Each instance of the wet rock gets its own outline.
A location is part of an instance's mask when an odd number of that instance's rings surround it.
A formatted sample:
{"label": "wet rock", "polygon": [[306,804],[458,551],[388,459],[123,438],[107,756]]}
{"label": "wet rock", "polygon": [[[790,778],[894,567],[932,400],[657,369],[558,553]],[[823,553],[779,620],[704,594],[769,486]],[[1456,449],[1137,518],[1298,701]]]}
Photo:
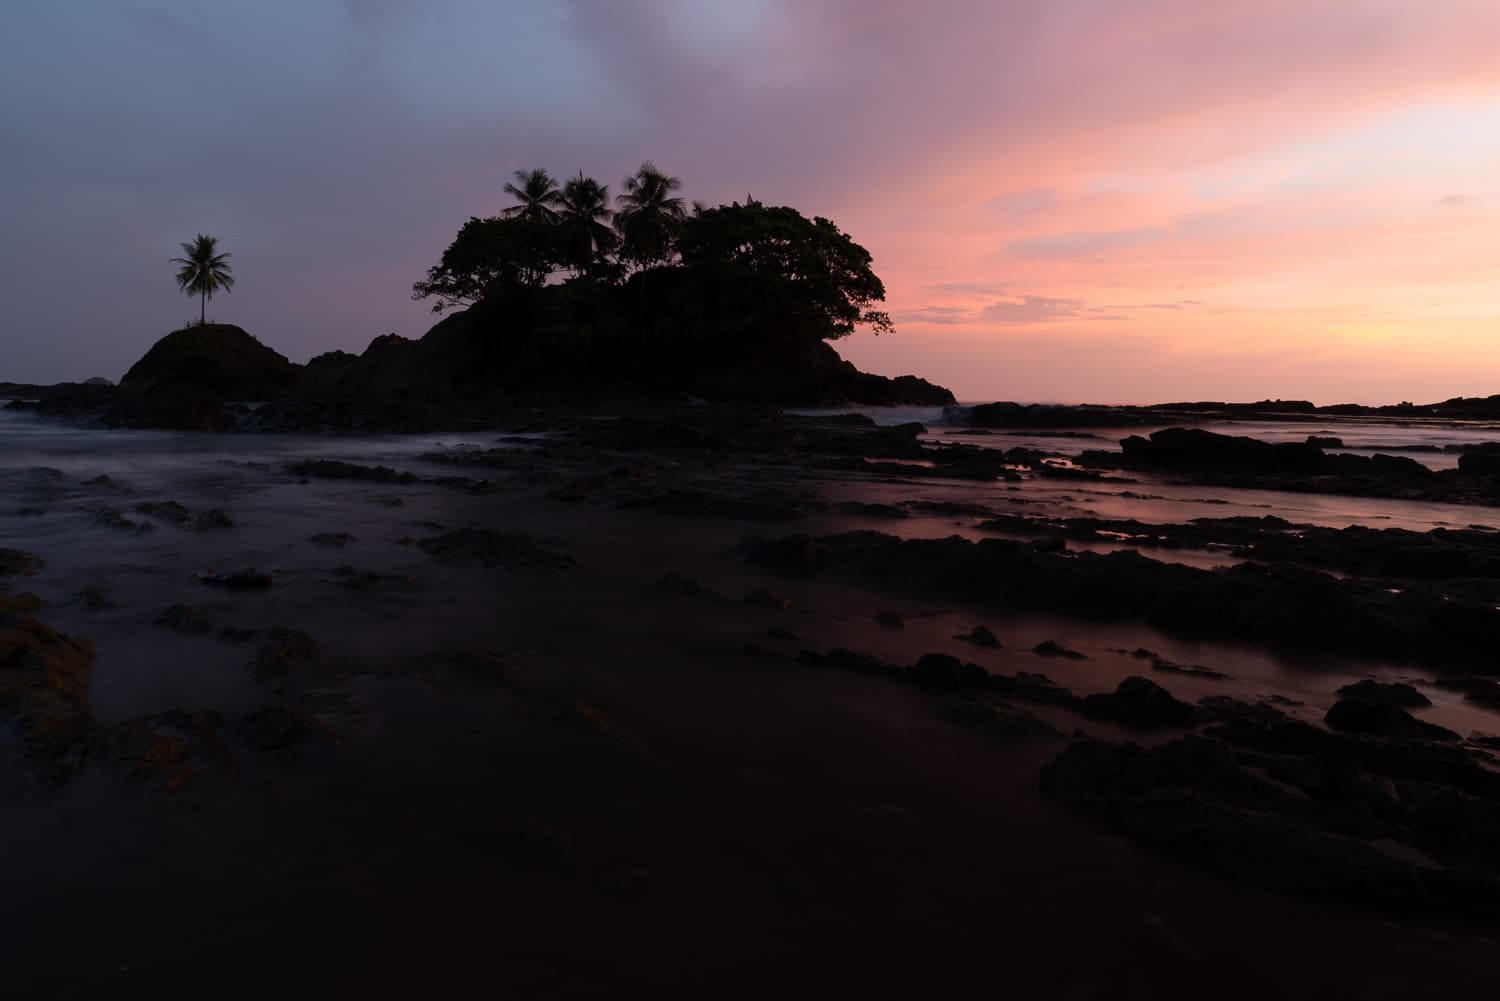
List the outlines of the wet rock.
{"label": "wet rock", "polygon": [[482,649],[472,648],[453,652],[442,659],[442,664],[448,671],[472,680],[509,685],[515,683],[517,671],[514,659],[504,654]]}
{"label": "wet rock", "polygon": [[29,615],[46,606],[47,602],[39,596],[31,592],[20,592],[8,597],[8,611],[14,614]]}
{"label": "wet rock", "polygon": [[287,674],[297,665],[316,659],[318,655],[318,645],[312,636],[304,632],[274,625],[258,634],[258,646],[251,664],[257,679],[262,680]]}
{"label": "wet rock", "polygon": [[1396,817],[1401,812],[1401,800],[1395,782],[1385,777],[1369,773],[1348,759],[1313,756],[1296,758],[1272,758],[1266,764],[1266,772],[1274,779],[1295,786],[1314,799],[1325,801],[1358,803],[1367,807],[1377,816],[1388,819]]}
{"label": "wet rock", "polygon": [[91,521],[96,524],[118,530],[136,531],[141,528],[142,524],[130,519],[118,511],[111,509],[99,509],[91,513]]}
{"label": "wet rock", "polygon": [[194,524],[195,530],[204,531],[218,529],[226,529],[234,527],[234,520],[222,509],[214,508],[201,513]]}
{"label": "wet rock", "polygon": [[1078,697],[1068,689],[1058,685],[1045,675],[1028,672],[1020,672],[1014,675],[991,675],[987,686],[993,691],[1007,697],[1044,704],[1074,706],[1079,702]]}
{"label": "wet rock", "polygon": [[314,459],[291,464],[286,468],[292,475],[313,478],[348,479],[385,483],[413,484],[419,481],[419,477],[412,473],[381,466],[372,467],[331,459]]}
{"label": "wet rock", "polygon": [[340,548],[352,542],[357,541],[353,535],[345,532],[334,533],[322,532],[310,537],[309,541],[315,544],[329,547]]}
{"label": "wet rock", "polygon": [[919,658],[918,662],[904,672],[905,679],[923,688],[941,691],[953,691],[968,688],[981,688],[989,685],[990,674],[978,665],[963,662],[954,656],[938,653],[928,653]]}
{"label": "wet rock", "polygon": [[153,624],[159,625],[178,631],[194,635],[203,635],[213,631],[214,625],[208,614],[200,607],[183,604],[173,604],[152,618]]}
{"label": "wet rock", "polygon": [[485,568],[529,569],[545,571],[561,571],[575,568],[579,565],[571,558],[544,548],[525,532],[507,532],[469,528],[419,540],[417,546],[439,559],[476,563]]}
{"label": "wet rock", "polygon": [[579,701],[575,701],[554,712],[551,717],[553,721],[580,728],[607,734],[613,733],[613,728],[604,710],[595,704]]}
{"label": "wet rock", "polygon": [[84,590],[73,594],[69,599],[69,604],[89,612],[107,611],[116,607],[115,603],[101,592],[96,590]]}
{"label": "wet rock", "polygon": [[237,766],[219,734],[225,722],[221,713],[172,710],[161,714],[139,717],[91,731],[85,741],[87,763],[127,781],[146,785],[155,791],[169,794],[181,791],[204,776],[229,777],[237,773]]}
{"label": "wet rock", "polygon": [[905,519],[910,517],[910,513],[904,508],[891,504],[851,501],[838,503],[837,509],[840,514],[887,519]]}
{"label": "wet rock", "polygon": [[1187,726],[1199,721],[1200,715],[1196,707],[1177,699],[1166,690],[1148,679],[1140,677],[1130,677],[1121,682],[1114,693],[1088,695],[1082,701],[1081,712],[1093,717],[1143,727],[1170,726]]}
{"label": "wet rock", "polygon": [[979,731],[987,736],[1008,741],[1016,741],[1039,736],[1060,736],[1057,730],[1025,710],[1002,702],[976,697],[967,697],[943,701],[935,707],[936,714],[942,719]]}
{"label": "wet rock", "polygon": [[682,597],[707,597],[716,600],[727,600],[727,596],[722,592],[703,583],[696,578],[688,577],[670,571],[658,579],[656,583],[657,590],[664,594]]}
{"label": "wet rock", "polygon": [[880,627],[893,630],[900,630],[905,628],[905,621],[902,615],[894,611],[886,610],[877,613],[874,617],[875,621]]}
{"label": "wet rock", "polygon": [[505,863],[522,869],[540,871],[556,875],[565,875],[574,871],[577,865],[576,848],[572,838],[532,816],[520,821],[507,821],[488,826],[479,832],[473,843],[477,850],[497,857]]}
{"label": "wet rock", "polygon": [[1065,647],[1052,640],[1046,640],[1033,647],[1032,652],[1043,657],[1073,660],[1085,660],[1090,659],[1083,654]]}
{"label": "wet rock", "polygon": [[1197,705],[1204,715],[1214,720],[1249,719],[1265,722],[1274,722],[1287,718],[1286,713],[1265,701],[1248,702],[1228,696],[1219,695],[1205,697],[1198,700]]}
{"label": "wet rock", "polygon": [[93,648],[89,643],[66,636],[31,617],[13,595],[0,593],[0,718],[12,721],[27,754],[43,766],[46,777],[55,782],[64,780],[75,765],[69,755],[93,721],[87,693],[92,668]]}
{"label": "wet rock", "polygon": [[413,588],[417,585],[415,579],[406,575],[381,574],[373,571],[360,571],[350,566],[338,567],[334,572],[343,587],[350,590],[366,592],[388,590],[404,590]]}
{"label": "wet rock", "polygon": [[203,573],[198,575],[198,579],[206,584],[237,591],[267,589],[275,583],[270,575],[253,569],[248,568],[231,574],[223,574]]}
{"label": "wet rock", "polygon": [[1435,686],[1463,693],[1465,701],[1492,708],[1500,708],[1500,683],[1488,678],[1467,678],[1463,679],[1439,679],[1432,682]]}
{"label": "wet rock", "polygon": [[109,489],[113,489],[116,485],[108,475],[101,474],[89,480],[84,481],[82,485]]}
{"label": "wet rock", "polygon": [[800,664],[849,670],[859,673],[896,677],[903,670],[874,656],[839,647],[822,654],[807,650],[800,651],[795,659]]}
{"label": "wet rock", "polygon": [[232,726],[235,733],[251,750],[264,751],[284,749],[301,742],[322,729],[321,723],[314,717],[299,708],[279,703],[260,708],[237,718]]}
{"label": "wet rock", "polygon": [[1223,680],[1228,678],[1229,676],[1221,672],[1199,665],[1185,665],[1176,663],[1160,658],[1153,658],[1151,665],[1152,669],[1161,672],[1179,674],[1213,680]]}
{"label": "wet rock", "polygon": [[186,525],[191,519],[191,513],[189,509],[174,500],[164,502],[142,502],[135,506],[136,512],[176,525]]}
{"label": "wet rock", "polygon": [[794,601],[776,594],[764,588],[758,588],[745,594],[740,601],[746,604],[755,607],[777,610],[784,610],[794,607]]}
{"label": "wet rock", "polygon": [[1000,649],[1002,644],[992,631],[983,625],[977,625],[968,633],[955,636],[954,638],[987,649]]}
{"label": "wet rock", "polygon": [[1325,716],[1325,722],[1331,729],[1402,740],[1457,742],[1461,739],[1459,735],[1445,728],[1419,720],[1397,706],[1384,702],[1372,702],[1346,698],[1333,705]]}
{"label": "wet rock", "polygon": [[1383,683],[1368,678],[1338,689],[1338,694],[1346,698],[1355,699],[1367,702],[1382,702],[1404,707],[1419,708],[1432,705],[1431,700],[1412,685],[1403,683]]}
{"label": "wet rock", "polygon": [[1320,819],[1345,817],[1344,803],[1363,804],[1370,827],[1380,830],[1376,811],[1392,809],[1388,786],[1341,765],[1315,762],[1283,764],[1282,774],[1339,803],[1319,811],[1245,769],[1221,741],[1191,735],[1150,749],[1131,744],[1121,746],[1088,740],[1073,743],[1041,771],[1043,794],[1093,813],[1116,830],[1163,853],[1258,887],[1340,900],[1402,912],[1448,911],[1493,918],[1500,913],[1500,888],[1491,874],[1463,866],[1447,869],[1422,867],[1361,840],[1331,833]]}

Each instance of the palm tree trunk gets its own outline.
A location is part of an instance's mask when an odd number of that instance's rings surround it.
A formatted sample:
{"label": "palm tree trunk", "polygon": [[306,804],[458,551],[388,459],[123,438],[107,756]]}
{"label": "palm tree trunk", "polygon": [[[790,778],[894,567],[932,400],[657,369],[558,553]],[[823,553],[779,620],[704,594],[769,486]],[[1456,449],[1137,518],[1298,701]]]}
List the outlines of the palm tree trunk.
{"label": "palm tree trunk", "polygon": [[200,326],[206,325],[206,289],[200,289]]}

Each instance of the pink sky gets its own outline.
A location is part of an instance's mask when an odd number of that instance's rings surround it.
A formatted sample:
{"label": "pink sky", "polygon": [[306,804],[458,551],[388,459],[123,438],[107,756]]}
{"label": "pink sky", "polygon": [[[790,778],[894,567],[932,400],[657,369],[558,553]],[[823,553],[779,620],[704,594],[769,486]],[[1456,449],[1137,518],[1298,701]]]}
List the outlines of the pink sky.
{"label": "pink sky", "polygon": [[[432,0],[421,5],[363,0],[278,0],[235,8],[162,0],[126,5],[83,0],[86,20],[42,5],[2,15],[0,81],[29,97],[0,109],[7,148],[0,269],[9,335],[0,380],[117,376],[158,337],[193,312],[175,293],[163,262],[195,231],[214,232],[234,255],[239,288],[209,312],[245,327],[296,361],[335,347],[354,351],[387,330],[418,337],[432,318],[405,294],[468,215],[497,212],[510,171],[534,166],[617,179],[647,157],[684,179],[687,196],[713,202],[747,194],[831,217],[874,253],[898,332],[855,335],[838,346],[857,365],[888,374],[915,372],[951,387],[963,399],[1131,401],[1269,397],[1378,403],[1500,393],[1500,7],[1494,0],[929,0],[636,0]],[[214,80],[213,94],[183,94],[181,78]]]}

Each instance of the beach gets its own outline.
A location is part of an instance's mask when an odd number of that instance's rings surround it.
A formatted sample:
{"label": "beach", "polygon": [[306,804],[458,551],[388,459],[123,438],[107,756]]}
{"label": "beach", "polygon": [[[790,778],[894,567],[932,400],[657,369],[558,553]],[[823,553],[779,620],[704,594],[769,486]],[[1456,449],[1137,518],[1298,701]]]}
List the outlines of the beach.
{"label": "beach", "polygon": [[[1275,516],[1317,526],[1493,526],[1493,508],[1111,480],[1058,480],[1026,470],[984,481],[883,469],[893,452],[991,438],[936,424],[892,433],[911,413],[878,410],[878,419],[693,407],[626,415],[556,412],[516,415],[499,431],[401,436],[232,435],[88,430],[7,413],[1,426],[0,545],[41,561],[7,579],[10,597],[35,594],[35,610],[9,612],[91,645],[79,738],[59,753],[11,732],[4,803],[10,980],[58,997],[144,996],[198,982],[225,997],[254,997],[289,981],[351,997],[498,989],[519,996],[594,996],[605,990],[741,996],[945,996],[986,978],[1036,995],[1068,997],[1260,996],[1286,987],[1357,997],[1444,997],[1488,970],[1493,947],[1485,893],[1363,899],[1343,883],[1310,895],[1265,879],[1174,851],[1172,839],[1123,828],[1038,774],[1073,744],[1155,747],[1268,707],[1315,726],[1359,679],[1414,683],[1433,703],[1416,716],[1463,737],[1500,728],[1495,711],[1430,682],[1492,669],[1152,626],[1140,616],[1048,609],[843,568],[791,573],[763,554],[785,539],[998,540],[1036,558],[1081,560],[1126,550],[1201,573],[1237,562],[1228,547],[1054,538],[1056,525],[1088,517],[1183,525],[1198,517]],[[1196,714],[1173,721],[1100,711],[1129,677],[1148,678]],[[1014,687],[999,712],[933,653],[1004,680],[1045,675],[1068,700]],[[1051,522],[1045,534],[979,528],[1015,511]],[[1446,857],[1396,842],[1381,850],[1426,872]],[[1386,447],[1412,434],[1388,425],[1364,430]],[[1308,824],[1347,841],[1346,820],[1319,816]],[[1033,438],[1026,444],[1099,447],[1104,440]],[[1463,744],[1478,769],[1490,767],[1481,745]]]}

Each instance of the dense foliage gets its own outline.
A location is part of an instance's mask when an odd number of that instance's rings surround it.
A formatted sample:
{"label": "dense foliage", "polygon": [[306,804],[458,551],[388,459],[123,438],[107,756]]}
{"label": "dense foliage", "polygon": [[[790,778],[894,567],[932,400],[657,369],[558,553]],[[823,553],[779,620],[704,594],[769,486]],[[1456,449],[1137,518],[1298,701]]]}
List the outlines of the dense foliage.
{"label": "dense foliage", "polygon": [[884,286],[871,268],[871,255],[829,220],[754,201],[687,210],[678,192],[681,182],[648,162],[625,181],[612,209],[609,188],[581,173],[560,184],[544,170],[518,171],[504,190],[517,200],[498,217],[470,219],[425,278],[413,286],[414,299],[435,298],[434,311],[483,303],[508,339],[556,338],[567,345],[587,342],[595,356],[674,350],[722,358],[754,345],[805,345],[846,336],[862,324],[878,332],[892,330],[889,315],[872,307],[884,299]]}

